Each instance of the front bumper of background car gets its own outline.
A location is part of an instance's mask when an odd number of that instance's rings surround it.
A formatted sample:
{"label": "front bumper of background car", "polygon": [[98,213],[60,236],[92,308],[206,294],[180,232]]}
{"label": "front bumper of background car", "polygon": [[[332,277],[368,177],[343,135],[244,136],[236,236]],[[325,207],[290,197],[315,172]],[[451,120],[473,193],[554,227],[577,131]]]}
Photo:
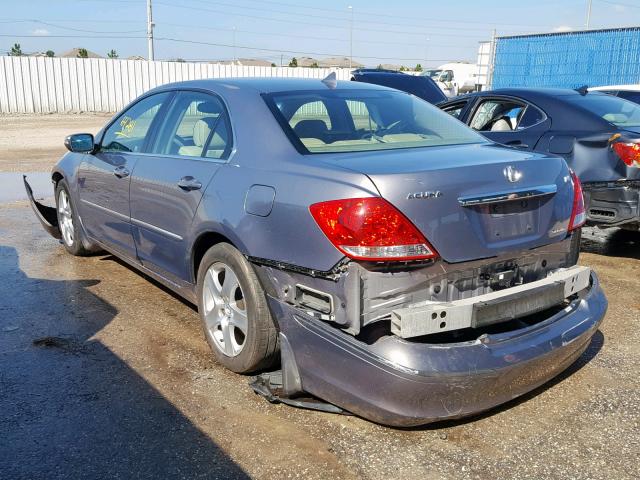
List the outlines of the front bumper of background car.
{"label": "front bumper of background car", "polygon": [[579,358],[588,346],[606,313],[607,301],[595,273],[591,273],[590,285],[572,298],[567,305],[552,312],[549,317],[527,327],[496,334],[483,334],[474,340],[455,343],[431,343],[423,339],[407,340],[391,334],[368,343],[316,318],[285,302],[269,295],[270,306],[279,324],[283,349],[283,375],[286,393],[307,392],[360,416],[385,425],[408,427],[475,414],[501,404],[526,393],[552,379]]}

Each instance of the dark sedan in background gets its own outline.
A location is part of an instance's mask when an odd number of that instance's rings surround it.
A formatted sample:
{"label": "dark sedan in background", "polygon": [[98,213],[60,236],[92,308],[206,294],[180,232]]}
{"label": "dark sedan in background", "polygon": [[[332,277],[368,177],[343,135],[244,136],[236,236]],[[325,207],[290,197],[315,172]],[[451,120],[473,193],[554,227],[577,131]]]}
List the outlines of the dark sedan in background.
{"label": "dark sedan in background", "polygon": [[522,150],[561,155],[582,181],[587,209],[587,223],[602,226],[617,226],[638,231],[640,223],[640,106],[621,98],[596,92],[588,92],[586,88],[577,90],[563,89],[533,89],[519,88],[479,92],[455,98],[438,106],[493,141]]}

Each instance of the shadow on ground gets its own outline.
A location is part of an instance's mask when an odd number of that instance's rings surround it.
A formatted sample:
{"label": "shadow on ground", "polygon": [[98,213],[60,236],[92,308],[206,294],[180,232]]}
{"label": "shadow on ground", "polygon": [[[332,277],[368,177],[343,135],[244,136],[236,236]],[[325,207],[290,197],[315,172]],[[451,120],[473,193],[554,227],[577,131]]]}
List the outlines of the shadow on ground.
{"label": "shadow on ground", "polygon": [[612,257],[640,259],[640,231],[630,231],[617,228],[602,229],[594,228],[585,228],[582,233],[581,252],[598,254]]}
{"label": "shadow on ground", "polygon": [[64,478],[247,478],[247,474],[201,431],[154,388],[104,345],[91,338],[115,317],[117,310],[87,289],[98,281],[55,281],[28,277],[19,268],[17,251],[11,247],[0,246],[0,274],[3,286],[0,291],[0,477],[9,479]]}

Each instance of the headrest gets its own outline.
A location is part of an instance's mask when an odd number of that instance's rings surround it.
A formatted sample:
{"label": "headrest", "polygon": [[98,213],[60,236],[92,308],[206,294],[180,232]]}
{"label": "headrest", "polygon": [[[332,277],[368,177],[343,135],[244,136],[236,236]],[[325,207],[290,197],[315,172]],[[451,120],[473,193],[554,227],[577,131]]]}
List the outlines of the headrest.
{"label": "headrest", "polygon": [[212,114],[220,114],[222,111],[222,107],[219,102],[211,101],[205,101],[197,104],[197,111],[201,113]]}

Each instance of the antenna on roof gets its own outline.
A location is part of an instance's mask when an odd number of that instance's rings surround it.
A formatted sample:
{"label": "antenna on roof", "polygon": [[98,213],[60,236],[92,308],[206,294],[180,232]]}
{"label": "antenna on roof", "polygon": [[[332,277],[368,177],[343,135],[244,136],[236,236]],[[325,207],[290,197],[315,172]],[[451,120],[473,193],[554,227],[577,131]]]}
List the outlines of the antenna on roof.
{"label": "antenna on roof", "polygon": [[586,85],[584,85],[574,90],[583,96],[587,95],[588,91],[588,86]]}
{"label": "antenna on roof", "polygon": [[337,77],[335,72],[331,72],[330,74],[325,77],[322,81],[322,83],[326,85],[327,87],[331,89],[335,89],[337,85]]}

